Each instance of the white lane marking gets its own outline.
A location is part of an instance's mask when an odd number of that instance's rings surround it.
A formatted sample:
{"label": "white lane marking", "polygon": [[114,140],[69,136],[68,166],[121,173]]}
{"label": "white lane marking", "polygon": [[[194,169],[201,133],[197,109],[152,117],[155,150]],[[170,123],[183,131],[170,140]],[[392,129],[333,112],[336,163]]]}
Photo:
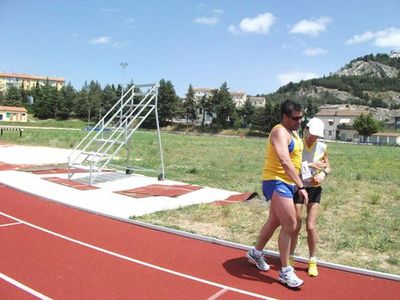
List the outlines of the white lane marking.
{"label": "white lane marking", "polygon": [[228,291],[227,289],[222,289],[207,299],[208,300],[215,300],[217,299]]}
{"label": "white lane marking", "polygon": [[46,300],[50,300],[52,299],[38,292],[19,282],[9,277],[2,273],[0,273],[0,278],[23,290],[32,295],[35,296],[40,299]]}
{"label": "white lane marking", "polygon": [[277,299],[255,293],[240,289],[221,284],[193,276],[183,273],[175,271],[152,264],[148,263],[126,256],[92,245],[60,234],[38,226],[28,222],[22,220],[2,212],[0,212],[1,216],[2,215],[20,222],[28,226],[52,235],[80,245],[103,253],[123,259],[131,262],[151,268],[180,277],[188,279],[206,284],[239,293],[262,299],[275,300]]}
{"label": "white lane marking", "polygon": [[0,227],[13,226],[14,225],[23,224],[20,222],[16,222],[12,223],[9,223],[0,225]]}

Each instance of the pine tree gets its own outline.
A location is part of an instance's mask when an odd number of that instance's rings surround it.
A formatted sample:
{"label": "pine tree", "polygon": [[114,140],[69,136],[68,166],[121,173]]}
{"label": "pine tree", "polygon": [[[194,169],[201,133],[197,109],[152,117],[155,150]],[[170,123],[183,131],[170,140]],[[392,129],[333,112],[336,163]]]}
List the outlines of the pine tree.
{"label": "pine tree", "polygon": [[226,82],[224,82],[221,86],[219,90],[215,90],[213,93],[212,101],[214,108],[215,116],[215,120],[214,118],[212,122],[216,124],[218,129],[224,129],[228,128],[233,120],[232,118],[234,113],[235,107]]}
{"label": "pine tree", "polygon": [[178,98],[175,91],[174,87],[171,81],[166,81],[162,79],[159,86],[158,101],[158,114],[160,125],[164,126],[169,123],[173,119],[177,112],[177,106]]}
{"label": "pine tree", "polygon": [[186,97],[184,101],[184,105],[186,120],[188,126],[190,120],[193,126],[196,120],[196,104],[194,95],[194,91],[192,85],[189,85],[188,91],[186,95]]}

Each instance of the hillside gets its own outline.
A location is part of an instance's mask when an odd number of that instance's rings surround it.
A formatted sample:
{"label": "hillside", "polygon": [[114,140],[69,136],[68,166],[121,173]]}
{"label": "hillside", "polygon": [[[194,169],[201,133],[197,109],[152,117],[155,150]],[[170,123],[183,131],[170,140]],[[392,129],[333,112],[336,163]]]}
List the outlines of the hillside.
{"label": "hillside", "polygon": [[400,58],[392,58],[385,54],[372,55],[372,54],[351,61],[341,69],[327,76],[320,78],[303,81],[296,83],[290,83],[278,89],[279,90],[275,93],[266,96],[272,100],[287,97],[293,97],[304,101],[309,100],[313,100],[317,105],[330,104],[352,104],[393,109],[400,109]]}

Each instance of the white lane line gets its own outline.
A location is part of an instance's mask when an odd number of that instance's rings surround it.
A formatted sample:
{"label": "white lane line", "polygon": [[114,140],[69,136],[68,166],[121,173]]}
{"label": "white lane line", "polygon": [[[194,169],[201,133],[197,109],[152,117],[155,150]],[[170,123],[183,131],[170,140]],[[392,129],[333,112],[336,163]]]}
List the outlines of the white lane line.
{"label": "white lane line", "polygon": [[9,223],[0,225],[0,227],[13,226],[14,225],[23,224],[20,222],[16,222],[12,223]]}
{"label": "white lane line", "polygon": [[188,279],[206,284],[224,289],[230,290],[230,291],[262,299],[275,300],[275,298],[268,297],[264,295],[259,294],[236,288],[214,282],[193,276],[183,273],[175,271],[152,264],[141,261],[133,258],[110,251],[87,243],[65,236],[49,230],[30,223],[17,218],[2,212],[0,214],[7,217],[23,223],[28,226],[52,235],[80,245],[103,253],[123,259],[137,264],[141,265],[180,277]]}
{"label": "white lane line", "polygon": [[217,299],[228,291],[227,289],[222,289],[207,299],[208,300],[215,300]]}
{"label": "white lane line", "polygon": [[50,300],[52,299],[38,292],[19,282],[9,277],[2,273],[0,273],[0,278],[23,290],[32,295],[35,296],[40,299],[46,300]]}

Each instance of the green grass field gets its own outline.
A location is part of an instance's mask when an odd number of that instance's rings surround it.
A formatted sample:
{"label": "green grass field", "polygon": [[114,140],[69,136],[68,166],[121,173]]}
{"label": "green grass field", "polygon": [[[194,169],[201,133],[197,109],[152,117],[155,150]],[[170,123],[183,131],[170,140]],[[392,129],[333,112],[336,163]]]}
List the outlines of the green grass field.
{"label": "green grass field", "polygon": [[[320,240],[317,256],[322,260],[396,274],[400,274],[400,240],[399,236],[400,228],[400,148],[331,143],[328,143],[328,150],[333,173],[326,178],[318,222]],[[255,191],[261,194],[260,177],[264,159],[265,139],[215,136],[195,136],[162,132],[166,175],[168,179],[241,192]],[[195,205],[174,210],[158,212],[138,218],[143,221],[250,245],[255,243],[259,230],[268,216],[268,204],[260,198],[246,202],[223,206],[209,204]],[[0,141],[12,143],[39,145],[67,148],[72,148],[88,132],[82,131],[71,131],[26,129],[21,139],[16,132],[5,132]],[[157,137],[154,132],[138,132],[132,142],[132,154],[130,159],[136,166],[159,169],[159,161]],[[297,255],[308,256],[305,231],[302,230]],[[266,248],[277,251],[277,233]],[[124,164],[126,151],[120,153],[120,165]]]}

